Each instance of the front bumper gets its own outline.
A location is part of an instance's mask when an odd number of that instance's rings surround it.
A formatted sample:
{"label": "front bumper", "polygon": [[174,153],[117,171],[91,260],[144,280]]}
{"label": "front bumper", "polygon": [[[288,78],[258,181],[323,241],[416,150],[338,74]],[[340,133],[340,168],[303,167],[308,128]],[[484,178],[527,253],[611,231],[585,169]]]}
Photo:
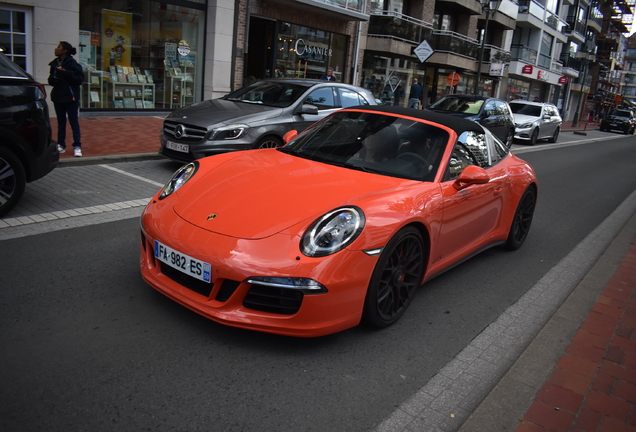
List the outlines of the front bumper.
{"label": "front bumper", "polygon": [[[180,162],[186,163],[212,155],[217,154],[243,150],[249,149],[253,148],[253,142],[247,138],[234,140],[213,141],[189,142],[185,141],[181,142],[165,135],[162,131],[160,134],[160,148],[159,153],[165,157]],[[168,141],[181,144],[188,145],[188,152],[177,151],[165,147]]]}
{"label": "front bumper", "polygon": [[523,128],[515,127],[515,132],[514,139],[518,140],[522,140],[529,141],[535,128],[536,127],[527,128]]}
{"label": "front bumper", "polygon": [[[250,240],[229,237],[203,230],[185,222],[163,203],[153,200],[142,214],[141,225],[140,266],[143,279],[155,289],[184,306],[214,321],[236,327],[290,336],[313,337],[337,332],[359,325],[369,280],[378,258],[359,251],[344,250],[328,257],[308,258],[299,252],[299,236],[291,234],[278,234],[264,239]],[[182,253],[211,264],[211,284],[189,279],[154,257],[154,239]],[[248,278],[257,276],[276,277],[301,277],[316,280],[327,288],[327,292],[320,294],[304,294],[297,292],[263,291],[261,287],[247,282]],[[262,307],[258,299],[259,294],[274,302],[274,307]],[[289,305],[296,308],[290,311]]]}

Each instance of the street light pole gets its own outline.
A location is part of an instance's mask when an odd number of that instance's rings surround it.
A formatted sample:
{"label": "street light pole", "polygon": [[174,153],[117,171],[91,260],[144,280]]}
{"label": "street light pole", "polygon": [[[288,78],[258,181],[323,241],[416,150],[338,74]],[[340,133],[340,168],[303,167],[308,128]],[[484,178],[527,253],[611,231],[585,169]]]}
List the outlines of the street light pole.
{"label": "street light pole", "polygon": [[481,79],[481,72],[483,63],[483,59],[485,46],[485,41],[488,29],[488,27],[491,10],[489,3],[485,3],[482,7],[482,11],[486,13],[486,18],[481,43],[478,64],[477,75],[474,87],[474,95],[478,95],[479,88],[479,84]]}

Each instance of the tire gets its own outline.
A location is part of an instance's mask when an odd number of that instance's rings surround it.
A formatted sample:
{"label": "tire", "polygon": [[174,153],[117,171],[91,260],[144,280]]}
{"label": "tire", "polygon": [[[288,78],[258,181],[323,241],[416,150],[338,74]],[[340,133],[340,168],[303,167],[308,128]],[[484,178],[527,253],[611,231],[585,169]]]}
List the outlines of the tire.
{"label": "tire", "polygon": [[551,143],[555,143],[557,142],[560,131],[560,128],[557,127],[552,137],[547,140]]}
{"label": "tire", "polygon": [[513,128],[508,134],[506,138],[505,144],[507,148],[510,148],[512,145],[514,137],[514,134],[515,132]]}
{"label": "tire", "polygon": [[512,223],[507,240],[504,247],[509,250],[515,250],[520,248],[524,242],[529,232],[536,204],[536,192],[533,186],[529,186],[524,192],[520,199],[514,215]]}
{"label": "tire", "polygon": [[18,158],[10,151],[0,146],[0,217],[6,214],[17,204],[24,194],[26,183],[26,175],[24,167]]}
{"label": "tire", "polygon": [[258,141],[254,147],[255,149],[272,148],[279,147],[283,145],[283,141],[279,138],[275,136],[267,136],[262,138]]}
{"label": "tire", "polygon": [[538,137],[539,133],[539,129],[537,128],[535,128],[531,135],[530,140],[530,145],[533,146],[536,144]]}
{"label": "tire", "polygon": [[372,275],[365,300],[363,315],[363,322],[377,328],[387,327],[399,320],[410,304],[414,296],[416,289],[420,286],[424,271],[424,244],[420,232],[412,227],[407,227],[398,232],[388,243],[380,256]]}

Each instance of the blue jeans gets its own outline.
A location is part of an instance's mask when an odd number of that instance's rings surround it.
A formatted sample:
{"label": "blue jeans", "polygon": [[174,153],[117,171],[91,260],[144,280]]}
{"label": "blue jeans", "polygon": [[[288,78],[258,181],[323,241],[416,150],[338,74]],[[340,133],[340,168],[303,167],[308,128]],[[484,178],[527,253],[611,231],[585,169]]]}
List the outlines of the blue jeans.
{"label": "blue jeans", "polygon": [[408,102],[408,107],[411,108],[419,109],[419,106],[420,100],[416,98],[410,98]]}
{"label": "blue jeans", "polygon": [[61,147],[66,148],[66,119],[68,115],[68,120],[71,126],[73,137],[73,147],[81,147],[81,139],[79,121],[78,119],[79,115],[79,101],[75,101],[68,103],[54,103],[55,110],[58,124],[58,129],[57,142]]}

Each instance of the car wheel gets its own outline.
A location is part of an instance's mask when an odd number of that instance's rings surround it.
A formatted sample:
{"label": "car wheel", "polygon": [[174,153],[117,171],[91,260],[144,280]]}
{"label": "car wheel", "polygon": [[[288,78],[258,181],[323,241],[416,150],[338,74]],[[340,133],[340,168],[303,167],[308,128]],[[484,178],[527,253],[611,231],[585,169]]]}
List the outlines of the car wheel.
{"label": "car wheel", "polygon": [[424,269],[424,247],[421,235],[418,230],[412,227],[407,227],[396,234],[389,242],[384,249],[373,272],[365,300],[363,315],[363,322],[379,328],[384,328],[396,322],[405,312],[422,280]]}
{"label": "car wheel", "polygon": [[557,127],[553,135],[548,141],[551,143],[555,143],[557,142],[560,131],[560,128]]}
{"label": "car wheel", "polygon": [[259,140],[254,147],[255,149],[272,148],[279,147],[283,145],[283,141],[279,138],[275,136],[268,136]]}
{"label": "car wheel", "polygon": [[632,128],[630,133],[633,135],[634,135],[636,131],[636,127],[634,127]]}
{"label": "car wheel", "polygon": [[533,146],[536,144],[538,138],[539,132],[538,128],[535,128],[531,135],[530,140],[530,145]]}
{"label": "car wheel", "polygon": [[508,238],[505,245],[508,250],[516,250],[523,244],[529,232],[534,212],[536,201],[536,193],[534,187],[531,186],[526,189],[519,202],[513,218],[512,224],[509,233]]}
{"label": "car wheel", "polygon": [[511,147],[513,142],[514,136],[514,129],[510,131],[509,132],[505,141],[505,145],[509,148]]}
{"label": "car wheel", "polygon": [[17,157],[7,149],[0,147],[0,216],[2,216],[11,210],[18,202],[21,198],[24,192],[26,183],[26,175],[23,165]]}

